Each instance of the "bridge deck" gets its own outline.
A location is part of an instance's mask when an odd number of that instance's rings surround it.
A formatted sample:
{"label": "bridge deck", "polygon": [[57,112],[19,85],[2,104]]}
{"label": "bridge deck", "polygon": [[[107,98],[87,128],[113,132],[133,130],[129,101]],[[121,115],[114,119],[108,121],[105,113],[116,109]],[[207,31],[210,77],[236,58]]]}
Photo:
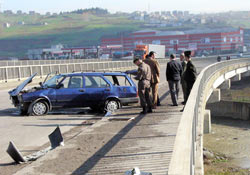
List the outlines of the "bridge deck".
{"label": "bridge deck", "polygon": [[175,138],[182,112],[180,112],[183,106],[174,107],[170,106],[171,101],[167,91],[161,97],[162,101],[162,105],[153,113],[145,115],[138,115],[141,109],[137,108],[131,115],[131,109],[123,110],[122,114],[116,116],[123,116],[136,117],[134,121],[130,122],[105,145],[99,150],[74,172],[74,174],[88,174],[92,175],[97,174],[113,174],[117,175],[119,174],[123,175],[128,170],[130,170],[134,167],[138,167],[143,171],[152,173],[155,175],[165,175],[168,169],[174,145]]}

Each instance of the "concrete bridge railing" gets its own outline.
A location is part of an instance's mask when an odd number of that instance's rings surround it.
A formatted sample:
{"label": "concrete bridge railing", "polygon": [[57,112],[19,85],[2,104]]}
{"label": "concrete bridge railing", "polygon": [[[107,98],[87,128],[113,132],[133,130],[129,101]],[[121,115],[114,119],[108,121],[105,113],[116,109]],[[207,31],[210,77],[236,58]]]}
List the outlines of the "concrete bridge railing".
{"label": "concrete bridge railing", "polygon": [[7,66],[22,66],[37,65],[41,65],[58,64],[63,64],[76,63],[93,62],[99,62],[112,61],[112,59],[99,59],[95,58],[97,59],[69,59],[51,60],[16,60],[4,61],[0,61],[0,67]]}
{"label": "concrete bridge railing", "polygon": [[[120,71],[121,69],[125,69],[136,68],[135,64],[134,66],[132,59],[127,61],[113,61],[97,62],[79,63],[57,64],[36,65],[18,66],[10,66],[0,67],[0,82],[19,81],[26,78],[31,76],[32,74],[37,73],[37,77],[41,78],[45,76],[50,72],[67,73],[85,71]],[[167,59],[158,59],[159,64],[165,64],[167,61]]]}
{"label": "concrete bridge railing", "polygon": [[193,87],[189,98],[186,105],[178,128],[174,149],[169,168],[168,175],[204,175],[203,162],[203,136],[204,116],[211,114],[206,109],[206,104],[210,97],[213,93],[216,88],[223,84],[223,82],[231,78],[236,77],[245,72],[250,71],[250,59],[243,59],[231,60],[213,64],[209,66],[202,70],[197,79]]}

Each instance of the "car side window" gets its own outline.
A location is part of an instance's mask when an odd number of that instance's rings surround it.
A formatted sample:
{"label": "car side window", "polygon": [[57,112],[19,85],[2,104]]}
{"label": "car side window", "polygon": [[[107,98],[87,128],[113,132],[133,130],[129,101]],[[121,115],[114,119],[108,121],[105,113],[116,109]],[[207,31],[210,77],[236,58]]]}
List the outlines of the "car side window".
{"label": "car side window", "polygon": [[85,87],[88,88],[102,88],[109,87],[109,84],[100,76],[96,76],[88,75],[84,77],[85,81]]}
{"label": "car side window", "polygon": [[108,79],[114,86],[132,86],[130,82],[129,81],[126,76],[118,75],[120,76],[114,75],[105,75],[104,77]]}
{"label": "car side window", "polygon": [[72,76],[70,79],[70,80],[68,84],[68,88],[82,88],[83,86],[83,80],[82,76]]}
{"label": "car side window", "polygon": [[70,77],[66,77],[61,83],[63,85],[62,88],[68,88],[69,84]]}

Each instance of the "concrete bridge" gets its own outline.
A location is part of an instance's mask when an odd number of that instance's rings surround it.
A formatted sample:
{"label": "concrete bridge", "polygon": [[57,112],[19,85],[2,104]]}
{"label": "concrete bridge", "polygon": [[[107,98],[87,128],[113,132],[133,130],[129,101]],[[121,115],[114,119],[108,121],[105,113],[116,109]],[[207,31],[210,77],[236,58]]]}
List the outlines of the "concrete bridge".
{"label": "concrete bridge", "polygon": [[[91,132],[98,130],[94,134],[101,134],[108,129],[111,133],[108,133],[108,138],[104,145],[99,145],[98,150],[93,152],[93,155],[82,160],[82,163],[68,167],[67,171],[76,174],[124,174],[125,170],[131,169],[135,166],[139,166],[143,170],[157,174],[180,175],[185,175],[204,174],[203,163],[203,134],[210,132],[211,128],[210,118],[211,112],[206,109],[207,104],[220,101],[220,89],[226,88],[230,88],[231,81],[239,81],[242,76],[249,76],[250,68],[250,59],[244,58],[217,63],[215,58],[211,58],[193,59],[196,66],[202,69],[195,83],[183,113],[179,112],[181,106],[173,109],[167,106],[170,102],[164,79],[166,60],[159,60],[162,65],[161,80],[162,81],[160,93],[163,106],[159,108],[156,112],[145,116],[138,115],[140,109],[136,108],[125,108],[120,114],[116,114],[117,117],[124,116],[136,117],[131,123],[116,123],[117,130],[111,128],[112,124],[107,124],[104,120],[99,121],[90,128]],[[135,67],[130,61],[125,61],[114,63],[105,62],[95,63],[79,63],[54,65],[24,66],[4,67],[1,75],[6,76],[6,68],[9,76],[2,78],[2,82],[9,81],[15,81],[24,78],[37,69],[41,78],[46,73],[41,73],[45,70],[49,71],[53,70],[69,72],[73,70],[80,71],[86,64],[94,70],[103,70],[127,68]],[[46,156],[17,172],[16,174],[48,173],[53,174],[60,174],[65,173],[65,170],[61,172],[50,166],[50,170],[46,170],[46,161],[53,162]],[[60,150],[53,153],[57,155],[58,159],[55,158],[56,165],[61,166]],[[75,145],[71,143],[67,148],[67,142],[65,147],[60,149],[70,150]],[[79,134],[79,139],[84,138],[85,134]],[[41,165],[45,165],[42,169],[38,169]],[[37,122],[29,120],[28,123]],[[60,115],[56,120],[60,121]],[[23,71],[29,74],[21,73]],[[8,116],[6,113],[6,121]],[[48,116],[53,118],[53,115]]]}

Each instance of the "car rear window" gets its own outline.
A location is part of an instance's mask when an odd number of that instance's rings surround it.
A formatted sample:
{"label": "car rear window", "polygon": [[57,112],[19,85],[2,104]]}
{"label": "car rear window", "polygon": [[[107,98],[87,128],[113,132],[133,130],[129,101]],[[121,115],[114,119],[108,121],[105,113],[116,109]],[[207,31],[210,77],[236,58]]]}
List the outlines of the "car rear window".
{"label": "car rear window", "polygon": [[120,76],[116,75],[104,75],[104,77],[108,79],[114,86],[132,86],[130,82],[129,81],[126,76],[118,75]]}

